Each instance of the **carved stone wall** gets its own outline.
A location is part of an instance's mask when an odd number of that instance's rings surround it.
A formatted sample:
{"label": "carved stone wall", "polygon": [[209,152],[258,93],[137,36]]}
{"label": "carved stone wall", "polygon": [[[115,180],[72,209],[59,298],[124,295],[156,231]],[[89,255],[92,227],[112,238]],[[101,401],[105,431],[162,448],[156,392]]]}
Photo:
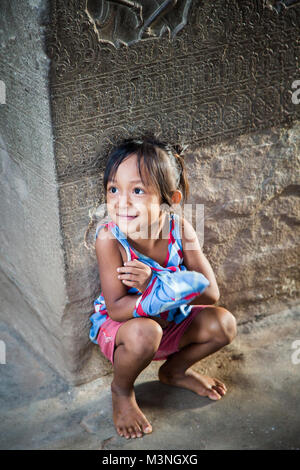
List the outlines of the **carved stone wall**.
{"label": "carved stone wall", "polygon": [[[60,226],[58,197],[50,106],[48,73],[50,61],[45,52],[45,25],[49,19],[48,0],[31,0],[27,2],[16,0],[1,0],[0,5],[0,79],[6,84],[6,103],[0,105],[0,265],[1,272],[0,293],[0,320],[9,323],[25,338],[28,343],[64,375],[68,374],[68,367],[64,358],[68,355],[64,349],[64,342],[62,336],[61,320],[66,302],[64,259]],[[15,284],[19,297],[10,288],[11,282]],[[11,371],[15,370],[8,357],[8,366]]]}
{"label": "carved stone wall", "polygon": [[[292,82],[299,78],[299,54],[300,8],[295,7],[278,14],[267,7],[263,1],[194,1],[187,5],[186,23],[173,38],[168,30],[159,37],[164,21],[168,24],[168,14],[160,24],[155,37],[142,38],[127,47],[116,39],[125,37],[117,15],[131,15],[123,6],[114,5],[110,20],[118,25],[112,42],[91,19],[91,5],[82,0],[65,1],[55,0],[52,6],[52,26],[48,40],[48,54],[51,59],[52,105],[62,228],[66,258],[67,282],[70,304],[65,313],[65,322],[70,333],[70,346],[75,336],[80,344],[85,344],[89,325],[88,317],[92,310],[92,301],[99,292],[99,278],[93,250],[87,251],[83,241],[91,209],[104,201],[101,182],[106,156],[112,144],[123,138],[149,129],[173,143],[192,144],[194,150],[189,160],[191,173],[197,177],[190,201],[205,202],[205,238],[203,248],[216,270],[222,293],[221,304],[228,304],[241,322],[258,313],[269,312],[265,299],[267,295],[273,302],[280,292],[295,295],[293,276],[296,268],[292,263],[288,280],[283,283],[278,279],[276,290],[273,280],[280,272],[289,247],[283,248],[281,262],[264,283],[263,293],[255,275],[261,259],[271,270],[274,254],[271,247],[279,243],[274,235],[270,235],[274,227],[266,215],[258,215],[279,190],[295,199],[298,186],[287,156],[281,160],[270,154],[280,147],[282,152],[292,153],[296,164],[296,144],[291,142],[287,130],[281,135],[280,126],[289,125],[300,115],[300,107],[291,102]],[[82,345],[79,361],[86,368],[88,354],[96,355],[88,361],[92,370],[101,370],[97,364],[101,357],[92,345],[84,354]],[[264,254],[257,255],[253,248],[253,238],[259,246],[261,229],[269,233]],[[271,176],[277,164],[282,177],[279,187]],[[244,264],[247,253],[250,275],[244,276],[239,263]],[[237,137],[254,133],[249,139]],[[278,129],[267,134],[263,129]],[[252,182],[247,181],[249,173],[253,174]],[[299,137],[297,129],[290,134]],[[270,193],[263,203],[263,194]],[[253,249],[246,250],[247,243]],[[92,246],[92,232],[89,239]]]}
{"label": "carved stone wall", "polygon": [[239,324],[259,318],[263,315],[281,312],[299,300],[300,277],[299,272],[300,259],[299,238],[300,219],[299,182],[300,158],[300,120],[292,128],[273,128],[237,137],[228,142],[211,145],[189,152],[186,158],[190,174],[193,174],[191,203],[203,203],[205,209],[203,250],[208,257],[215,271],[221,294],[219,304],[224,306],[237,316]]}
{"label": "carved stone wall", "polygon": [[[270,2],[259,0],[179,1],[146,31],[140,23],[138,11],[108,0],[52,0],[46,39],[47,54],[50,59],[51,104],[61,229],[63,241],[67,301],[59,316],[67,368],[74,382],[86,381],[111,371],[111,367],[88,338],[89,317],[93,309],[93,301],[100,291],[98,270],[92,244],[93,230],[86,232],[94,209],[104,201],[102,179],[107,153],[113,144],[126,137],[151,131],[174,144],[189,144],[186,158],[189,174],[193,175],[190,202],[205,203],[205,233],[203,248],[215,271],[221,291],[220,304],[230,309],[241,323],[259,315],[270,314],[296,300],[299,277],[295,254],[299,252],[296,230],[299,226],[299,182],[296,171],[299,160],[299,130],[300,106],[292,102],[292,83],[299,78],[300,5],[277,12],[267,7]],[[163,1],[140,1],[143,8],[143,18],[146,23]]]}

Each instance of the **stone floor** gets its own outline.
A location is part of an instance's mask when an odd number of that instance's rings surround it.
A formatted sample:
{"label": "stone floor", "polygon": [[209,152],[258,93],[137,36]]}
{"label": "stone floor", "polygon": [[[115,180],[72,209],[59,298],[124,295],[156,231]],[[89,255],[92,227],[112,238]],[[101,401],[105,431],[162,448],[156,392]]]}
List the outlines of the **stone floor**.
{"label": "stone floor", "polygon": [[[113,428],[110,389],[111,376],[107,376],[85,385],[71,387],[39,358],[18,335],[4,324],[0,324],[0,340],[6,343],[6,364],[1,364],[0,403],[1,414],[0,427],[0,449],[99,449],[114,450],[144,449],[148,450],[255,449],[300,449],[300,362],[300,306],[278,314],[274,314],[255,322],[250,322],[239,327],[238,335],[234,342],[195,366],[196,370],[216,376],[226,383],[229,393],[217,403],[183,389],[167,386],[157,381],[157,371],[161,363],[153,362],[140,376],[136,385],[137,401],[153,426],[153,433],[140,439],[127,440],[118,436]],[[292,347],[295,340],[299,340],[298,351]]]}

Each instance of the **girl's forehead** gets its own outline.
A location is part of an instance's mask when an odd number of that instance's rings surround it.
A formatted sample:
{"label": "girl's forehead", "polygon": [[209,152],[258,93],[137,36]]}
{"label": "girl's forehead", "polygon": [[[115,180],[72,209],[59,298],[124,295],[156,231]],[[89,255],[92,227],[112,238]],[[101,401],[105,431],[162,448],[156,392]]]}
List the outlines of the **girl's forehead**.
{"label": "girl's forehead", "polygon": [[140,173],[139,170],[137,156],[134,154],[129,156],[123,161],[119,165],[117,170],[114,175],[110,175],[109,180],[116,181],[118,180],[123,181],[131,181],[131,180],[144,182],[144,184],[148,185],[152,185],[151,180],[144,165],[143,158],[141,158],[140,163]]}
{"label": "girl's forehead", "polygon": [[108,180],[114,184],[120,184],[128,187],[136,184],[136,185],[140,184],[144,186],[149,194],[152,193],[161,198],[160,192],[151,177],[147,173],[143,168],[141,164],[141,177],[139,173],[138,166],[136,166],[135,170],[131,172],[129,169],[125,171],[121,168],[120,164],[117,171],[112,177],[112,173]]}

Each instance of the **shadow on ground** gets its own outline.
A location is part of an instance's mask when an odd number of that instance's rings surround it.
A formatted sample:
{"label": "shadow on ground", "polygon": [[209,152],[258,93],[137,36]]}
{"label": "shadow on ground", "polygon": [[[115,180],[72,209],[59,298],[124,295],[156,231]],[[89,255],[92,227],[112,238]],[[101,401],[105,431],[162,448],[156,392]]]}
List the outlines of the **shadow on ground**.
{"label": "shadow on ground", "polygon": [[285,312],[268,316],[256,322],[239,327],[238,335],[234,342],[194,366],[198,372],[216,377],[226,383],[228,392],[219,402],[198,396],[193,392],[160,383],[157,379],[158,370],[162,362],[153,362],[138,378],[135,388],[138,403],[153,426],[153,432],[140,439],[127,440],[118,436],[113,426],[110,390],[111,376],[102,377],[90,383],[71,388],[43,359],[36,355],[17,333],[4,324],[0,324],[1,338],[7,345],[7,363],[1,366],[0,401],[1,410],[0,449],[99,449],[117,450],[126,449],[172,450],[231,449],[300,449],[300,400],[299,389],[300,365],[292,362],[293,342],[300,339],[300,307],[294,307]]}

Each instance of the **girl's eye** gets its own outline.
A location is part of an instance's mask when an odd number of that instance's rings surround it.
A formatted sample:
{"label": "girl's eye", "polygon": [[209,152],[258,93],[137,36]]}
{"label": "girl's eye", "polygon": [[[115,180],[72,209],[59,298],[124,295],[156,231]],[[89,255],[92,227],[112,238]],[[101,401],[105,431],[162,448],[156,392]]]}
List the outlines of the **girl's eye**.
{"label": "girl's eye", "polygon": [[139,191],[139,190],[144,192],[144,190],[140,188],[134,188],[134,189]]}
{"label": "girl's eye", "polygon": [[[111,192],[113,192],[110,190],[117,189],[115,187],[109,187],[108,191]],[[114,195],[114,192],[113,193]]]}
{"label": "girl's eye", "polygon": [[[115,194],[116,191],[113,191],[117,189],[117,188],[112,186],[108,188],[108,192],[112,192],[110,193]],[[134,191],[142,191],[144,194],[144,190],[141,188],[136,187],[135,189],[134,187]],[[134,194],[142,194],[140,193],[134,192],[136,193]]]}

